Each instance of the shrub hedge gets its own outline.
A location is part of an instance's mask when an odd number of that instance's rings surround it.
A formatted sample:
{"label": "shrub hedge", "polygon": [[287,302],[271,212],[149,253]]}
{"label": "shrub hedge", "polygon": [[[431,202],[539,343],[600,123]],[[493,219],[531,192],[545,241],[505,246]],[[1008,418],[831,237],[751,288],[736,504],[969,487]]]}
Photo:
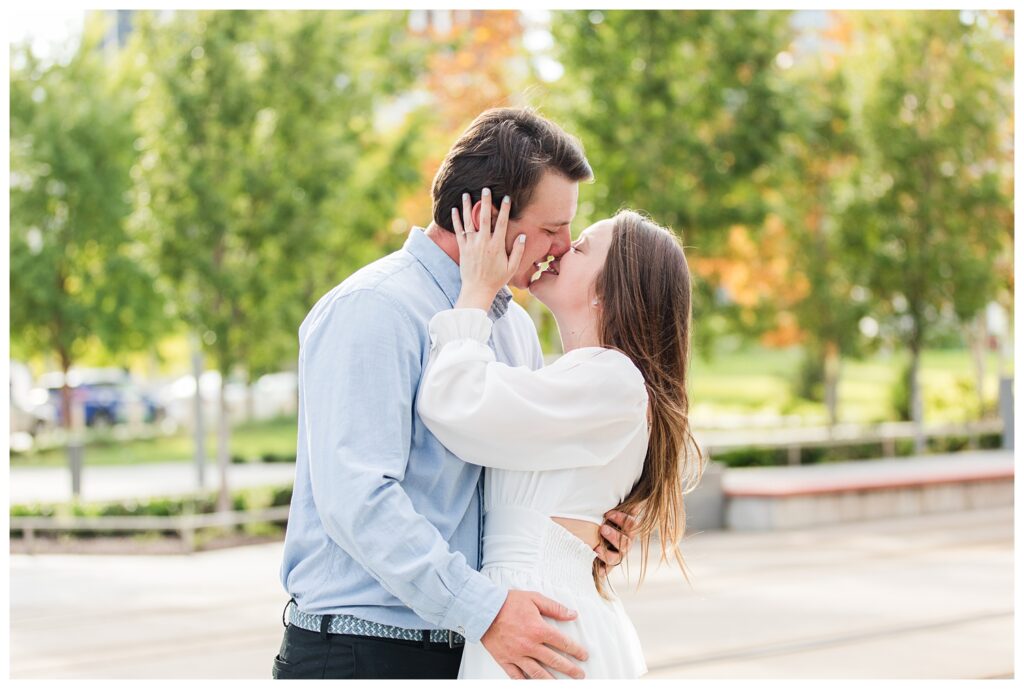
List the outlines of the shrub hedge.
{"label": "shrub hedge", "polygon": [[[187,513],[196,514],[216,512],[217,493],[204,494],[178,497],[90,503],[78,502],[51,504],[44,503],[12,505],[10,509],[10,517],[101,517],[124,516],[176,516]],[[242,489],[234,492],[231,497],[233,510],[238,511],[258,510],[290,504],[292,487],[261,487]],[[282,532],[285,521],[268,524],[246,524],[235,528],[240,532],[255,535],[266,535],[269,527],[275,533]],[[83,529],[69,532],[82,537],[93,537],[123,535],[123,531]],[[134,533],[172,535],[178,532],[166,530]],[[21,530],[12,528],[10,536],[21,535]]]}
{"label": "shrub hedge", "polygon": [[[868,443],[855,443],[831,447],[807,447],[801,449],[801,464],[814,464],[879,458],[883,456],[883,445],[880,441]],[[762,448],[753,447],[713,454],[713,459],[729,467],[783,466],[788,464],[788,450],[784,448]],[[957,452],[968,448],[969,440],[965,435],[929,438],[927,442],[927,451],[933,453]],[[980,435],[977,446],[981,449],[995,449],[1001,447],[1002,439],[999,433]],[[896,456],[909,456],[914,453],[913,441],[908,439],[899,439],[894,444]]]}

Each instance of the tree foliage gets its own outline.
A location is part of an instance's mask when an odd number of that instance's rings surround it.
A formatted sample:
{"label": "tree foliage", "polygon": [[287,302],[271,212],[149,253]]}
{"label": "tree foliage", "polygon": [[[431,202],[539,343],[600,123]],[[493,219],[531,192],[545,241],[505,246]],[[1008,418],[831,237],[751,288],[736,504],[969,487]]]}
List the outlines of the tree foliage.
{"label": "tree foliage", "polygon": [[1000,31],[996,15],[935,11],[917,12],[858,13],[853,17],[855,38],[847,64],[855,78],[854,115],[861,153],[854,186],[844,206],[842,229],[847,259],[870,289],[881,316],[890,322],[894,338],[905,346],[911,357],[911,408],[913,419],[920,424],[924,415],[916,373],[928,331],[947,313],[968,321],[997,295],[1001,281],[993,263],[1005,253],[1012,230],[1005,210],[1009,207],[1007,176],[1013,176],[1004,151],[1012,144],[1004,125],[1012,116],[1012,43]]}
{"label": "tree foliage", "polygon": [[408,85],[420,64],[416,45],[405,40],[403,13],[225,11],[221,12],[179,12],[167,24],[154,17],[143,18],[134,49],[145,66],[141,78],[148,95],[138,117],[145,133],[140,144],[143,160],[138,178],[140,225],[149,229],[149,239],[182,318],[200,333],[223,374],[235,368],[274,369],[296,352],[295,333],[304,313],[318,297],[360,265],[381,255],[393,242],[390,226],[396,191],[419,181],[413,150],[419,129],[383,126],[380,110]]}
{"label": "tree foliage", "polygon": [[[162,306],[153,287],[154,272],[127,224],[132,208],[130,171],[136,159],[132,115],[135,102],[117,62],[97,49],[105,26],[90,21],[78,49],[67,63],[44,64],[26,45],[13,50],[11,78],[11,331],[16,350],[52,354],[65,372],[90,344],[114,353],[145,349],[166,327]],[[70,420],[65,399],[64,422]]]}
{"label": "tree foliage", "polygon": [[[11,52],[11,337],[17,356],[47,352],[67,367],[87,352],[100,350],[106,360],[147,349],[167,331],[197,333],[211,360],[225,375],[255,376],[295,364],[297,326],[316,299],[359,267],[401,246],[411,225],[430,222],[430,179],[448,148],[469,121],[488,106],[532,103],[582,140],[597,177],[582,187],[577,229],[624,206],[642,209],[683,236],[695,280],[696,351],[708,356],[716,335],[728,331],[773,348],[801,344],[805,353],[801,393],[835,402],[839,362],[887,343],[909,351],[912,382],[921,348],[978,317],[993,299],[1013,311],[1013,15],[1009,12],[835,12],[814,48],[800,47],[807,36],[793,13],[776,11],[610,10],[552,12],[552,56],[565,68],[561,79],[544,86],[531,71],[522,15],[514,11],[464,10],[417,28],[406,11],[187,11],[135,14],[131,43],[123,51],[100,49],[102,26],[90,26],[80,48],[66,64],[44,64],[24,46]],[[553,322],[527,294],[516,294],[547,332]],[[860,323],[878,324],[879,337],[864,336]],[[920,405],[914,381],[908,394]]]}
{"label": "tree foliage", "polygon": [[596,174],[596,183],[581,190],[581,220],[590,221],[611,215],[623,205],[643,210],[681,235],[688,247],[700,297],[695,300],[695,316],[706,325],[694,332],[705,345],[712,331],[709,315],[735,309],[735,302],[713,298],[722,281],[714,265],[701,262],[719,257],[728,245],[730,233],[758,233],[766,214],[765,190],[771,187],[770,163],[780,153],[779,136],[783,128],[780,72],[774,60],[790,42],[792,33],[787,12],[693,11],[689,10],[629,11],[554,12],[552,27],[558,56],[566,71],[556,88],[563,95],[557,108],[569,129],[581,137]]}

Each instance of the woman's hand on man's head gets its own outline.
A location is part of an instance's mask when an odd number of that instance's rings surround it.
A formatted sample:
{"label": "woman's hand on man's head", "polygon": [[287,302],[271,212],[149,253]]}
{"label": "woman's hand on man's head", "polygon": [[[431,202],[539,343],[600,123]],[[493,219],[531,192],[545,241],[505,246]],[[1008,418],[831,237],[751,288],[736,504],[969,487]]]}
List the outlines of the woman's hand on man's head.
{"label": "woman's hand on man's head", "polygon": [[510,214],[511,202],[509,197],[505,195],[492,229],[492,199],[489,189],[482,190],[479,213],[479,227],[474,223],[472,198],[468,193],[463,195],[462,218],[456,208],[452,208],[452,221],[460,253],[459,261],[462,285],[456,308],[478,308],[488,311],[498,291],[509,282],[518,270],[525,250],[525,235],[520,235],[514,243],[511,254],[506,253],[506,233]]}

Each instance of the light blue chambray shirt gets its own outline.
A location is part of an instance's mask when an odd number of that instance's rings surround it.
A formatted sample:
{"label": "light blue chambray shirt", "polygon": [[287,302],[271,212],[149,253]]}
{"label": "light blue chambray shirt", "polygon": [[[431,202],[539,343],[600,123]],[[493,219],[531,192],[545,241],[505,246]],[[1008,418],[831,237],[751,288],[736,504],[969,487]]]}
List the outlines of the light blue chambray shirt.
{"label": "light blue chambray shirt", "polygon": [[[482,518],[482,469],[450,454],[421,422],[415,411],[416,394],[429,354],[428,322],[436,312],[454,307],[462,283],[458,266],[419,228],[413,228],[402,249],[362,268],[321,298],[299,328],[299,400],[296,474],[285,541],[280,581],[302,611],[317,614],[343,614],[410,629],[452,629],[476,643],[489,627],[508,593],[480,574]],[[536,369],[544,364],[533,321],[505,288],[497,295],[489,316],[495,321],[491,343],[499,362]]]}

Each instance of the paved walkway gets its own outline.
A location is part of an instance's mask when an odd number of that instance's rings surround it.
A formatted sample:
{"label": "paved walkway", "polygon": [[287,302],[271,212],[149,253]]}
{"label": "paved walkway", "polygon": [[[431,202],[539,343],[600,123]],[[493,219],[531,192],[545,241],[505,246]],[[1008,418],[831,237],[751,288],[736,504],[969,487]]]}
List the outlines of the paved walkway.
{"label": "paved walkway", "polygon": [[[795,486],[810,488],[820,484],[880,482],[891,482],[924,475],[944,476],[951,479],[957,476],[989,474],[1002,476],[1013,472],[1013,452],[1004,450],[989,450],[925,456],[785,467],[748,468],[724,471],[723,486],[730,493],[757,491],[788,492]],[[187,494],[197,490],[196,468],[191,462],[88,467],[83,470],[82,500],[97,501]],[[10,504],[68,501],[71,496],[70,474],[66,467],[11,467],[10,472]],[[229,484],[234,488],[268,485],[287,485],[293,483],[295,467],[293,463],[229,464]],[[208,464],[205,474],[206,490],[213,491],[219,486],[217,468]]]}
{"label": "paved walkway", "polygon": [[[197,492],[197,467],[190,462],[88,467],[83,468],[81,499],[90,502],[181,495]],[[11,467],[10,472],[10,504],[64,502],[71,500],[71,478],[67,467]],[[229,464],[229,485],[232,489],[268,485],[289,485],[294,481],[295,463]],[[214,492],[219,486],[219,473],[212,463],[205,467],[205,491]]]}
{"label": "paved walkway", "polygon": [[[641,636],[653,678],[973,678],[1013,676],[1013,508],[1002,508],[766,533],[707,532],[687,537],[683,550],[691,571],[692,590],[675,569],[652,569],[639,593],[618,582],[623,601]],[[280,613],[286,599],[276,578],[282,549],[279,543],[183,556],[128,556],[14,555],[10,559],[11,625],[11,678],[267,678],[281,637]]]}

